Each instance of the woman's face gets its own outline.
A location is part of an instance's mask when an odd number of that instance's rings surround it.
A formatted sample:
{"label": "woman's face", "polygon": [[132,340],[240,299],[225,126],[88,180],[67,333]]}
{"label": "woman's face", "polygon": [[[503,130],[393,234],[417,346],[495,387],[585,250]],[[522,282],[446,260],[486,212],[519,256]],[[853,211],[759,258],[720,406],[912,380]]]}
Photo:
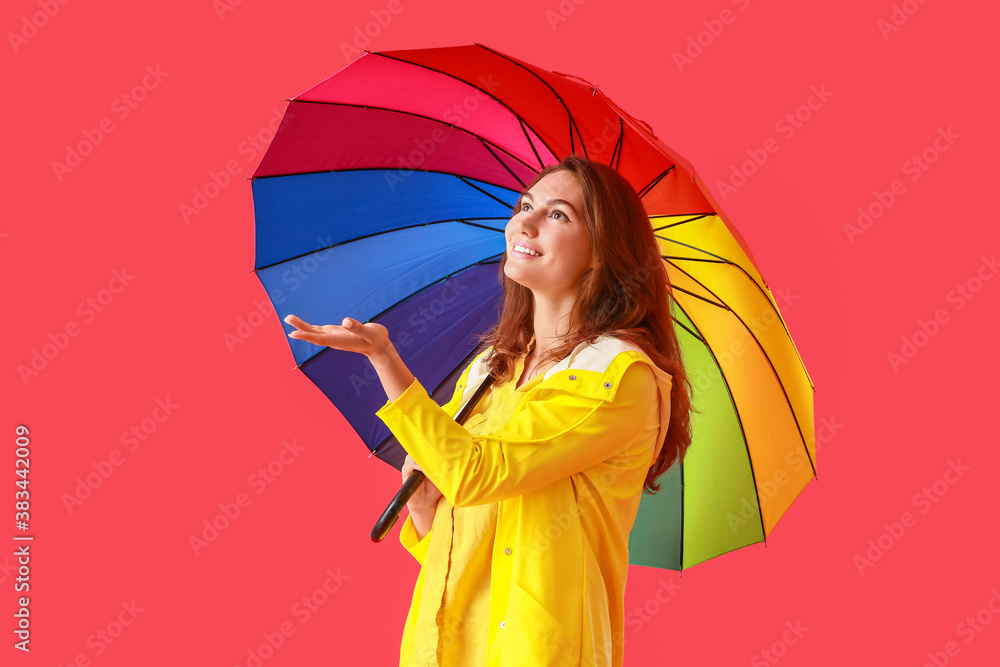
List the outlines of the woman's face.
{"label": "woman's face", "polygon": [[[582,190],[575,176],[567,171],[558,171],[547,175],[522,196],[518,211],[509,221],[505,230],[507,259],[504,270],[506,276],[538,295],[574,298],[578,295],[583,276],[592,266],[591,244],[586,223],[584,219]],[[539,255],[522,252],[519,248],[531,250]]]}

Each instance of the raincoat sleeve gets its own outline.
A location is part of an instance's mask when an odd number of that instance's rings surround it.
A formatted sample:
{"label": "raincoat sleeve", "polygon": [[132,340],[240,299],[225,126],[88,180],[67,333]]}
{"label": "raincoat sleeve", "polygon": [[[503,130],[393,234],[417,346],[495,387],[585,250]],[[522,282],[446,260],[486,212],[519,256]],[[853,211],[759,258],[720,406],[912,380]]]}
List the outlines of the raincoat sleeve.
{"label": "raincoat sleeve", "polygon": [[[413,521],[412,516],[408,514],[400,530],[399,539],[402,546],[422,565],[425,559],[433,527],[422,538],[418,537]],[[462,375],[450,401],[440,408],[448,415],[455,415],[463,397],[462,389],[468,369]]]}
{"label": "raincoat sleeve", "polygon": [[473,436],[436,404],[416,379],[395,402],[388,402],[376,413],[453,506],[458,507],[486,504],[535,491],[613,457],[621,448],[632,442],[639,429],[659,412],[657,381],[647,361],[628,354],[619,354],[604,373],[586,370],[563,371],[532,389],[533,400],[525,401],[507,425],[492,433]]}

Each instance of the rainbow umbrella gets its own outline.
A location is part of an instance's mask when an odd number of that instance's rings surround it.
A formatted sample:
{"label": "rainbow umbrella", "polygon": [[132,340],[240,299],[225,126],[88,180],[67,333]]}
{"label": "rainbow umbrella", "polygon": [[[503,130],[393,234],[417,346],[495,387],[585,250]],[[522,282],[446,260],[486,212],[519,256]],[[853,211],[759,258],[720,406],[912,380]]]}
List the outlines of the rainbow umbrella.
{"label": "rainbow umbrella", "polygon": [[[481,45],[367,54],[290,101],[274,138],[252,178],[256,229],[255,271],[280,316],[292,312],[309,322],[338,322],[345,316],[386,325],[405,362],[441,405],[450,397],[457,377],[476,354],[476,336],[495,324],[500,300],[498,264],[505,249],[503,230],[521,190],[541,168],[571,153],[610,164],[631,182],[642,198],[656,233],[675,296],[674,323],[694,388],[693,443],[685,460],[662,475],[660,493],[643,496],[630,541],[630,563],[679,570],[764,539],[815,473],[812,385],[753,255],[690,164],[659,140],[648,125],[628,115],[593,85],[579,78],[541,69]],[[377,378],[364,357],[286,338],[299,368],[329,397],[373,455],[399,468],[406,453],[374,414],[386,399]]]}

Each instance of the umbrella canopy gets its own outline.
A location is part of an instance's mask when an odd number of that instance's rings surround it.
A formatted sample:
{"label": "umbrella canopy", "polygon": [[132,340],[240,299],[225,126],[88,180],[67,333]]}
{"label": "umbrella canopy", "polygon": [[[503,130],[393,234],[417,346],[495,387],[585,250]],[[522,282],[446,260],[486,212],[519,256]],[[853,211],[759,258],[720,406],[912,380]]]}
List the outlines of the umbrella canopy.
{"label": "umbrella canopy", "polygon": [[[675,294],[674,320],[686,367],[694,386],[693,442],[685,460],[662,475],[660,493],[643,496],[630,541],[630,563],[679,570],[740,547],[762,541],[815,473],[812,385],[752,254],[691,165],[592,85],[576,77],[547,71],[480,45],[368,54],[290,101],[281,124],[252,179],[256,227],[255,270],[279,314],[294,313],[309,322],[339,322],[344,316],[385,324],[404,361],[440,404],[450,398],[457,376],[478,352],[475,338],[496,323],[501,294],[497,267],[505,249],[503,230],[521,191],[539,170],[571,153],[614,166],[639,192],[653,225]],[[286,338],[299,368],[329,397],[374,455],[399,468],[406,453],[374,414],[386,397],[365,357]]]}

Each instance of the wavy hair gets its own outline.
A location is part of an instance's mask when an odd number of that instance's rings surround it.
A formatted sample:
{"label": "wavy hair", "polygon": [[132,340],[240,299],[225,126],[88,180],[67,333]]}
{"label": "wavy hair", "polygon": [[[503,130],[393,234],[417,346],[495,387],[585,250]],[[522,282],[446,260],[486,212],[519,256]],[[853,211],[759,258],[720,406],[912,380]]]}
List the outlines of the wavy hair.
{"label": "wavy hair", "polygon": [[[672,292],[651,224],[640,199],[630,184],[609,166],[571,154],[558,164],[544,168],[523,191],[526,192],[543,178],[553,172],[566,171],[574,175],[582,190],[585,221],[591,242],[593,267],[584,275],[580,291],[571,314],[570,332],[541,359],[541,363],[564,359],[581,343],[594,341],[598,336],[607,335],[629,342],[643,350],[657,367],[672,375],[670,422],[665,442],[646,474],[643,491],[651,494],[661,490],[656,479],[675,462],[682,459],[691,441],[691,386],[684,368],[671,314]],[[527,353],[533,330],[533,297],[529,289],[506,277],[504,270],[507,259],[506,251],[499,266],[499,277],[504,289],[499,321],[493,329],[480,337],[480,343],[494,347],[487,364],[494,378],[511,378],[517,358]],[[511,214],[520,211],[520,197]]]}

